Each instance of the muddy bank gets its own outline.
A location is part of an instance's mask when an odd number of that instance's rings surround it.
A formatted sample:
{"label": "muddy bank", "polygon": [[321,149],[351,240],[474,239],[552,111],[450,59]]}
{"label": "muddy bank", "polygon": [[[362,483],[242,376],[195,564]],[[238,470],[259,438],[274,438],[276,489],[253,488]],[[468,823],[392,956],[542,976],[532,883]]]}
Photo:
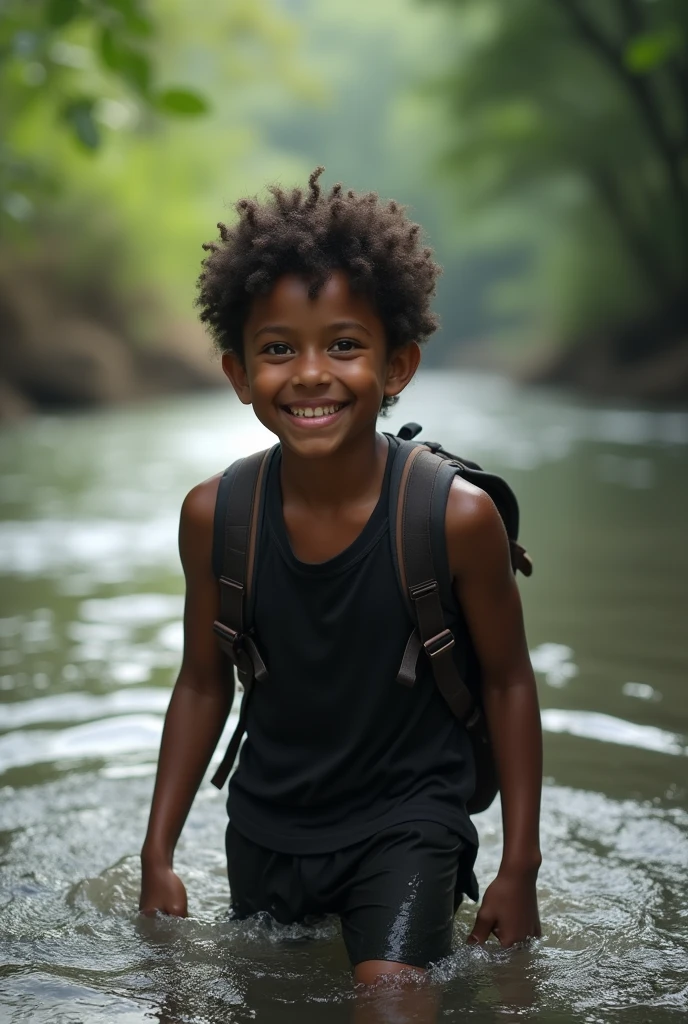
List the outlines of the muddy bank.
{"label": "muddy bank", "polygon": [[131,311],[121,309],[110,294],[93,289],[77,296],[55,286],[54,274],[33,270],[31,274],[6,268],[0,275],[0,420],[12,420],[39,410],[68,410],[135,401],[162,394],[214,388],[224,381],[218,359],[213,356],[207,334],[190,318],[188,323],[169,322],[153,307],[146,312],[157,327],[144,340],[132,325]]}
{"label": "muddy bank", "polygon": [[529,383],[562,386],[588,395],[662,404],[688,404],[688,301],[681,297],[661,311],[617,327],[609,328],[583,338],[579,338],[523,368],[519,376]]}

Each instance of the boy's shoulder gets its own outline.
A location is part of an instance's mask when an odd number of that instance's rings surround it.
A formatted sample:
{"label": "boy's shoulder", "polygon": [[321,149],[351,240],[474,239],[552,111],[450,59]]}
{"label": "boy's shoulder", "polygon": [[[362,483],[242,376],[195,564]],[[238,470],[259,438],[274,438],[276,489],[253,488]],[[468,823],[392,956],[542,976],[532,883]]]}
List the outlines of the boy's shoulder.
{"label": "boy's shoulder", "polygon": [[493,500],[484,490],[458,476],[452,481],[447,502],[445,526],[449,564],[455,570],[470,563],[483,564],[486,558],[503,560],[510,565],[508,538],[502,518]]}
{"label": "boy's shoulder", "polygon": [[198,528],[208,527],[212,528],[214,520],[216,502],[219,485],[223,474],[218,473],[196,485],[188,492],[182,504],[181,515],[181,524]]}

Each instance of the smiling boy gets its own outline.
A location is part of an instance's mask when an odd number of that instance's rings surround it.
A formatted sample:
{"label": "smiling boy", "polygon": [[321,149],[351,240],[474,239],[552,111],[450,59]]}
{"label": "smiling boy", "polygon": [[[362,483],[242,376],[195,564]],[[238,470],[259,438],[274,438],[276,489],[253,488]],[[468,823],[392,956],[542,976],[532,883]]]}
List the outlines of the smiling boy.
{"label": "smiling boy", "polygon": [[[256,548],[254,634],[270,678],[254,686],[246,716],[246,739],[229,786],[227,852],[232,908],[238,918],[265,911],[284,924],[325,913],[337,913],[357,982],[408,969],[422,970],[450,952],[454,913],[463,893],[478,899],[473,872],[478,838],[466,810],[476,779],[467,731],[443,700],[422,658],[414,687],[398,686],[397,675],[411,625],[391,561],[387,501],[394,450],[391,440],[376,430],[377,415],[395,401],[417,371],[422,344],[437,326],[429,305],[439,269],[400,206],[336,187],[322,194],[315,171],[306,194],[274,188],[269,201],[241,200],[238,221],[209,246],[200,280],[199,307],[222,353],[223,368],[237,395],[280,440],[266,471],[264,507]],[[449,628],[465,619],[481,667],[484,705],[499,775],[504,825],[504,848],[498,875],[486,891],[469,941],[484,942],[493,932],[505,947],[540,933],[536,895],[541,777],[541,738],[537,698],[505,530],[496,508],[485,493],[456,477],[449,493],[445,521],[446,565],[455,603],[446,613]],[[142,855],[141,910],[186,915],[186,890],[173,869],[173,850],[232,706],[234,685],[213,631],[220,604],[213,534],[222,478],[217,476],[195,487],[183,502],[179,549],[186,579],[184,658],[165,722],[152,808]]]}

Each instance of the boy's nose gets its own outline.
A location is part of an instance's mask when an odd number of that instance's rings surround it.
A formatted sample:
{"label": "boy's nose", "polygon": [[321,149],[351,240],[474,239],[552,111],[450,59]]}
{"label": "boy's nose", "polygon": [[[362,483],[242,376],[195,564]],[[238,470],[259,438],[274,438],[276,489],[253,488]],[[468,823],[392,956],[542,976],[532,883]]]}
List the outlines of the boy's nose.
{"label": "boy's nose", "polygon": [[317,357],[307,357],[299,361],[296,371],[292,377],[292,385],[296,387],[300,386],[305,387],[314,387],[320,385],[329,385],[332,381],[332,375],[327,369],[322,360]]}

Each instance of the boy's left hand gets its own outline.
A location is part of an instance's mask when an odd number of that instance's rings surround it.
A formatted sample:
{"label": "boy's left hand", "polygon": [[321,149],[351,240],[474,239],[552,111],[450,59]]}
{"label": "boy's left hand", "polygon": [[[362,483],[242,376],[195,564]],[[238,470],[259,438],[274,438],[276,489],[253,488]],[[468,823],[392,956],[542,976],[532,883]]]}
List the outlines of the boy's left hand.
{"label": "boy's left hand", "polygon": [[472,931],[467,940],[468,944],[482,944],[494,933],[502,947],[508,947],[533,937],[541,937],[541,929],[538,911],[535,878],[532,872],[522,873],[501,869],[495,879],[486,890]]}

